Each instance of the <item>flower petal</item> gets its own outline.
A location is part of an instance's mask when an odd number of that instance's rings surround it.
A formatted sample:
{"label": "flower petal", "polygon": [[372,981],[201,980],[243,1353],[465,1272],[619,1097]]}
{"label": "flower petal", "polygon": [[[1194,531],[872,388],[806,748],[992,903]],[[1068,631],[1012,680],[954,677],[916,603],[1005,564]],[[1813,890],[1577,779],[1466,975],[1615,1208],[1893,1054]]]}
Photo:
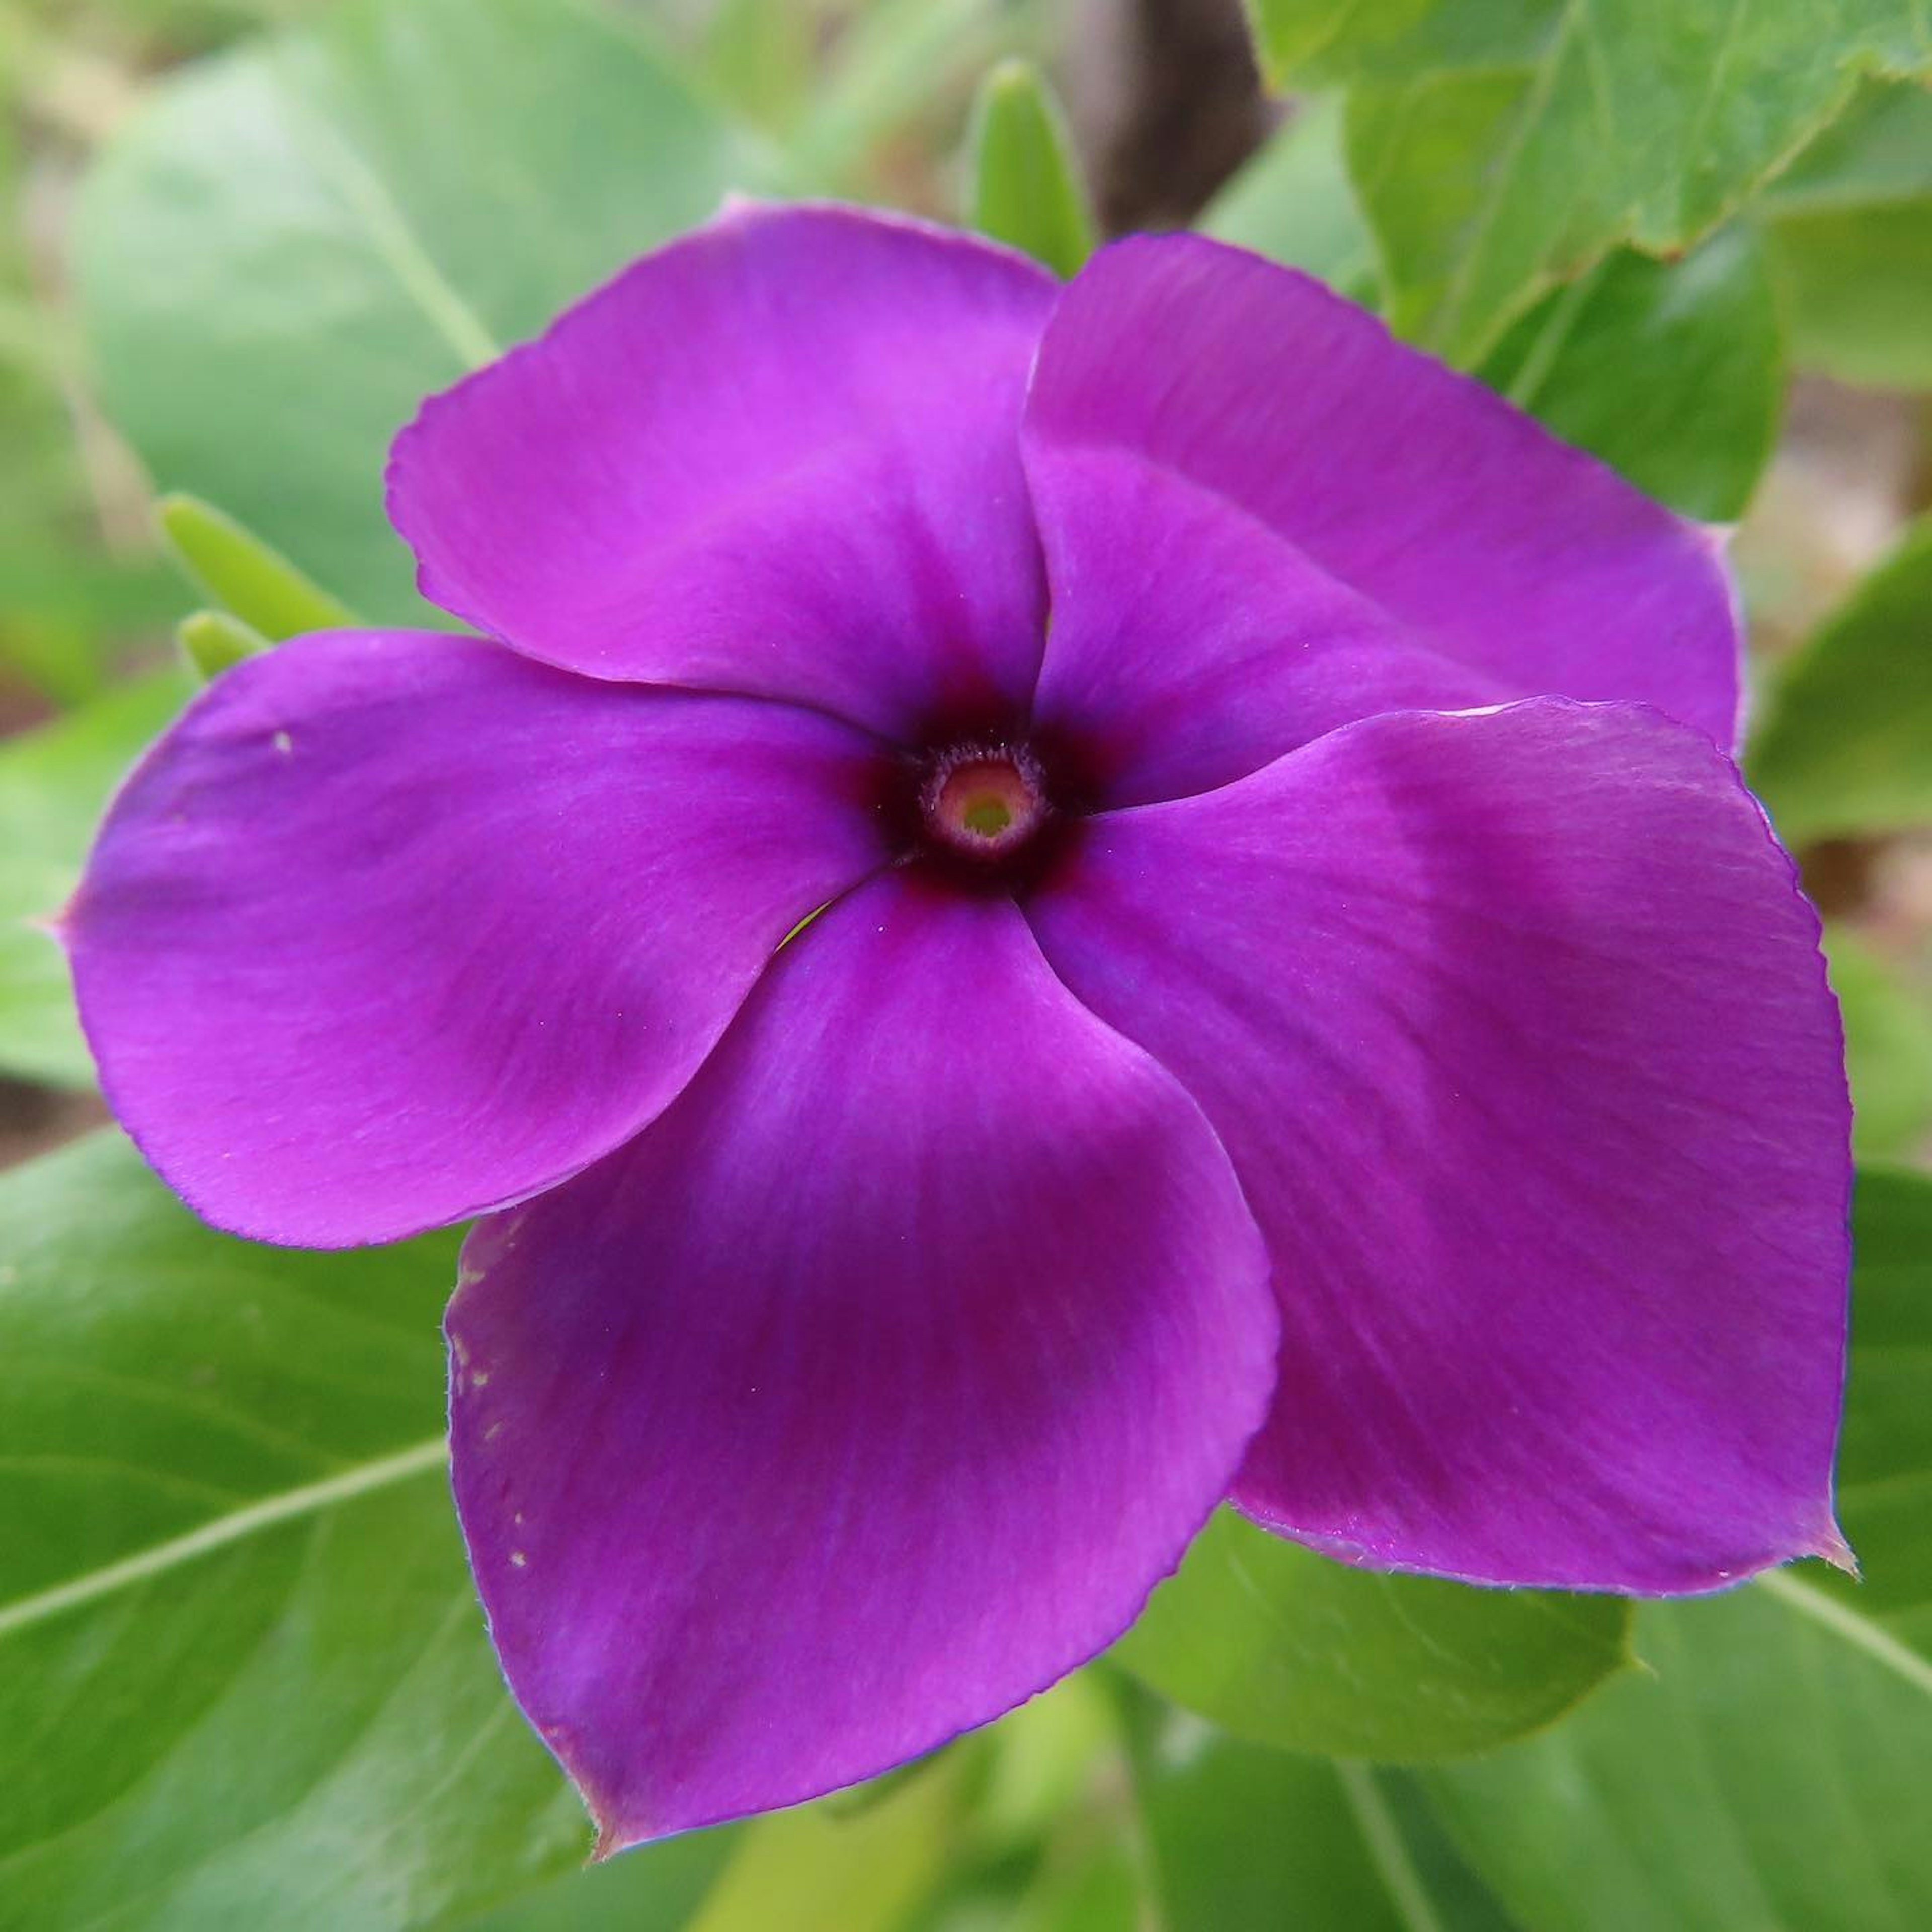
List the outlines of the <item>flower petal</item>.
{"label": "flower petal", "polygon": [[[1391,339],[1381,323],[1306,276],[1196,236],[1130,238],[1096,255],[1063,294],[1041,345],[1024,432],[1029,476],[1051,542],[1077,485],[1064,460],[1071,452],[1120,448],[1224,496],[1287,537],[1323,571],[1372,601],[1425,645],[1493,679],[1504,697],[1544,694],[1651,702],[1730,746],[1736,724],[1738,643],[1729,587],[1712,533],[1671,514],[1482,386]],[[1066,597],[1056,560],[1054,650],[1058,649]],[[1104,647],[1104,632],[1077,627],[1079,648]]]}
{"label": "flower petal", "polygon": [[778,704],[610,686],[550,669],[482,640],[424,633],[332,632],[294,641],[224,673],[149,753],[112,806],[64,925],[85,1024],[116,1113],[167,1180],[208,1220],[254,1238],[314,1246],[385,1240],[513,1200],[559,1180],[629,1137],[688,1078],[791,924],[881,862],[866,798],[877,748],[847,726]]}
{"label": "flower petal", "polygon": [[836,906],[788,952],[680,1103],[635,1142],[561,1190],[475,1231],[450,1318],[455,1492],[495,1642],[513,1690],[591,1803],[604,1849],[821,1792],[922,1752],[1036,1691],[1118,1636],[1221,1496],[1268,1399],[1276,1329],[1260,1242],[1215,1138],[1172,1079],[1079,1007],[1053,978],[1010,900],[941,893],[896,874]]}
{"label": "flower petal", "polygon": [[389,475],[391,518],[417,554],[424,595],[533,656],[604,678],[682,684],[808,700],[883,730],[910,731],[932,715],[1022,710],[1037,669],[1044,626],[1042,574],[1016,442],[1027,373],[1056,284],[1024,258],[964,236],[851,209],[746,206],[638,262],[527,344],[430,401],[396,442]]}
{"label": "flower petal", "polygon": [[1393,714],[1345,728],[1222,791],[1100,818],[1031,910],[1049,961],[1092,1010],[1160,1058],[1201,1101],[1231,1153],[1274,1257],[1285,1334],[1278,1400],[1234,1494],[1262,1521],[1355,1562],[1438,1570],[1481,1581],[1669,1592],[1709,1588],[1796,1553],[1840,1552],[1829,1496],[1845,1339],[1849,1114],[1838,1020],[1816,946],[1817,923],[1749,794],[1706,740],[1642,708],[1540,700],[1473,715]]}
{"label": "flower petal", "polygon": [[1102,806],[1144,802],[1225,784],[1335,727],[1384,710],[1466,707],[1506,694],[1495,680],[1422,646],[1372,602],[1327,574],[1292,544],[1226,499],[1124,448],[1050,446],[1033,458],[1054,512],[1042,529],[1054,614],[1034,712],[1036,730],[1068,747],[1088,796]]}

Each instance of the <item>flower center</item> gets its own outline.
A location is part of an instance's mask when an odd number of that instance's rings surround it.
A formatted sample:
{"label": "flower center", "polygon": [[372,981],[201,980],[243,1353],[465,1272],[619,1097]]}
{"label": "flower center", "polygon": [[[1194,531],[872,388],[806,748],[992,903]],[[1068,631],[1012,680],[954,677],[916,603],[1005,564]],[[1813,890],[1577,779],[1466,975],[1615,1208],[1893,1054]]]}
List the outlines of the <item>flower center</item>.
{"label": "flower center", "polygon": [[967,744],[942,753],[932,762],[920,794],[920,809],[927,836],[946,850],[976,862],[988,862],[1006,858],[1031,838],[1048,814],[1042,777],[1038,762],[1023,746]]}

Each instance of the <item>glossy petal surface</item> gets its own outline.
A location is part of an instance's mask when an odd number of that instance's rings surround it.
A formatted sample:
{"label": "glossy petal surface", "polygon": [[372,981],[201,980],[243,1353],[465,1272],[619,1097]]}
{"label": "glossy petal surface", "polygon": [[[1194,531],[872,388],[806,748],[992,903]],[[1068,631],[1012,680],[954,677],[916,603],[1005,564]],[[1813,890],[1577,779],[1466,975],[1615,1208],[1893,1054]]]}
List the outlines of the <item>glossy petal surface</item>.
{"label": "glossy petal surface", "polygon": [[844,208],[744,207],[638,262],[560,318],[545,334],[429,402],[396,443],[390,473],[391,516],[418,555],[424,595],[531,654],[605,678],[667,682],[806,700],[880,729],[905,732],[934,713],[1022,710],[1037,668],[1045,620],[1041,563],[1016,440],[1028,370],[1055,285],[1036,265],[964,236]]}
{"label": "glossy petal surface", "polygon": [[1837,1017],[1816,949],[1816,921],[1736,774],[1700,736],[1641,708],[1541,700],[1472,715],[1394,714],[1341,730],[1224,790],[1099,818],[1032,914],[1049,961],[1090,1008],[1151,1051],[1200,1100],[1230,1151],[1273,1253],[1285,1330],[1278,1397],[1234,1493],[1262,1521],[1348,1559],[1497,1581],[1667,1592],[1706,1588],[1800,1552],[1839,1550],[1828,1496],[1844,1342],[1848,1114]]}
{"label": "glossy petal surface", "polygon": [[1322,733],[1382,710],[1467,706],[1503,695],[1496,680],[1423,646],[1370,601],[1328,575],[1283,537],[1223,497],[1126,449],[1035,448],[1032,467],[1051,509],[1042,530],[1052,591],[1053,622],[1034,714],[1038,727],[1076,747],[1083,780],[1094,802],[1113,806],[1186,794],[1238,778]]}
{"label": "glossy petal surface", "polygon": [[110,810],[65,926],[84,1021],[116,1112],[171,1185],[209,1220],[256,1238],[317,1246],[382,1240],[512,1201],[564,1178],[627,1138],[684,1084],[792,923],[880,862],[866,796],[875,749],[864,736],[823,717],[755,700],[645,691],[571,676],[480,640],[420,633],[335,632],[293,642],[224,674],[148,754]]}
{"label": "glossy petal surface", "polygon": [[1173,1079],[1069,998],[1008,900],[938,893],[895,874],[835,906],[787,951],[686,1094],[637,1142],[562,1188],[473,1232],[451,1317],[455,1488],[473,1562],[512,1688],[592,1804],[605,1847],[810,1796],[883,1769],[1021,1701],[1117,1636],[1223,1492],[1268,1400],[1276,1332],[1263,1251],[1221,1148]]}
{"label": "glossy petal surface", "polygon": [[[1289,539],[1316,566],[1373,603],[1424,646],[1468,664],[1510,697],[1545,693],[1652,703],[1730,746],[1736,726],[1738,646],[1728,584],[1711,533],[1666,512],[1478,384],[1394,341],[1381,323],[1306,276],[1197,236],[1130,238],[1097,255],[1063,296],[1044,338],[1027,413],[1028,464],[1043,530],[1057,530],[1078,485],[1070,454],[1120,449],[1226,498]],[[1105,635],[1082,630],[1079,649],[1105,646]]]}

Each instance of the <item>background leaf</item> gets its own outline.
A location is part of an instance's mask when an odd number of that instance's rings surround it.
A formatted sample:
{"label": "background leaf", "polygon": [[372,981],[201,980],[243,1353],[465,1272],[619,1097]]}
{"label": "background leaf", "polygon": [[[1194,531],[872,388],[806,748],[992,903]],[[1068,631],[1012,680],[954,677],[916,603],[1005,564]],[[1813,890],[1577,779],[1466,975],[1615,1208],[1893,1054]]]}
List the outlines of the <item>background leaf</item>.
{"label": "background leaf", "polygon": [[1479,1589],[1442,1580],[1349,1568],[1221,1510],[1111,1656],[1144,1682],[1239,1737],[1310,1751],[1403,1762],[1484,1748],[1552,1721],[1625,1663],[1629,1610],[1618,1598]]}
{"label": "background leaf", "polygon": [[1766,194],[1762,211],[1794,361],[1849,382],[1918,388],[1932,387],[1932,94],[1922,86],[1868,86],[1844,117],[1809,148]]}
{"label": "background leaf", "polygon": [[1063,117],[1043,78],[1031,63],[1015,59],[1001,62],[988,74],[977,96],[969,146],[969,224],[979,232],[1025,251],[1065,278],[1075,273],[1093,250],[1094,238],[1085,192]]}
{"label": "background leaf", "polygon": [[1396,12],[1372,8],[1374,31],[1351,29],[1322,52],[1321,72],[1352,80],[1347,134],[1351,168],[1382,248],[1396,326],[1454,362],[1478,362],[1527,304],[1556,282],[1573,278],[1618,242],[1666,255],[1701,241],[1847,106],[1862,74],[1918,73],[1932,59],[1932,38],[1909,0],[1698,0],[1670,7],[1645,0],[1434,0],[1405,32],[1390,33]]}
{"label": "background leaf", "polygon": [[176,492],[163,498],[158,506],[158,519],[168,542],[193,580],[242,624],[267,640],[276,642],[304,632],[343,626],[353,622],[352,614],[227,514],[193,496]]}
{"label": "background leaf", "polygon": [[1172,1932],[1257,1932],[1275,1926],[1354,1932],[1512,1932],[1502,1913],[1442,1838],[1439,1828],[1395,1775],[1360,1764],[1340,1763],[1238,1742],[1178,1714],[1150,1714],[1136,1762],[1136,1785],[1152,1855],[1156,1892]]}
{"label": "background leaf", "polygon": [[270,640],[225,610],[203,610],[190,614],[177,626],[177,642],[190,667],[204,682],[250,656],[258,655],[270,646]]}
{"label": "background leaf", "polygon": [[442,1467],[443,1370],[437,1317],[454,1274],[454,1234],[342,1256],[298,1254],[230,1240],[195,1222],[118,1137],[102,1134],[0,1178],[0,1310],[8,1334],[8,1400],[0,1408],[0,1492],[8,1524],[0,1570],[0,1928],[166,1928],[174,1932],[323,1932],[417,1926],[542,1878],[583,1858],[590,1838],[580,1808],[502,1688],[460,1552]]}
{"label": "background leaf", "polygon": [[1787,844],[1844,832],[1874,832],[1932,823],[1932,519],[1916,526],[1889,559],[1867,578],[1775,678],[1748,749],[1746,771]]}
{"label": "background leaf", "polygon": [[1906,1160],[1932,1147],[1932,958],[1896,960],[1840,922],[1827,921],[1823,936],[1832,985],[1839,1001],[1846,1034],[1849,1077],[1854,1102],[1853,1150],[1861,1160]]}
{"label": "background leaf", "polygon": [[1394,41],[1427,14],[1435,0],[1243,0],[1254,31],[1258,62],[1268,82],[1277,86],[1291,80],[1316,81]]}
{"label": "background leaf", "polygon": [[126,684],[52,723],[0,742],[0,822],[8,830],[0,844],[0,1071],[61,1086],[85,1088],[94,1083],[94,1065],[76,1018],[64,959],[52,937],[34,924],[59,912],[76,887],[95,824],[112,793],[140,752],[172,717],[194,686],[188,673],[176,669]]}
{"label": "background leaf", "polygon": [[1603,458],[1639,488],[1692,518],[1727,522],[1741,515],[1772,453],[1780,412],[1785,375],[1775,302],[1762,248],[1753,230],[1740,225],[1720,232],[1682,261],[1664,263],[1628,250],[1618,250],[1522,317],[1478,371],[1483,380],[1535,415],[1560,436]]}
{"label": "background leaf", "polygon": [[163,488],[188,490],[227,506],[315,580],[375,622],[448,623],[414,597],[410,561],[383,516],[382,476],[388,442],[422,398],[526,335],[638,254],[712,215],[728,188],[755,189],[773,173],[764,152],[702,104],[620,20],[562,0],[421,0],[400,6],[358,1],[308,31],[227,54],[173,81],[106,153],[88,186],[75,239],[84,314],[104,402]]}

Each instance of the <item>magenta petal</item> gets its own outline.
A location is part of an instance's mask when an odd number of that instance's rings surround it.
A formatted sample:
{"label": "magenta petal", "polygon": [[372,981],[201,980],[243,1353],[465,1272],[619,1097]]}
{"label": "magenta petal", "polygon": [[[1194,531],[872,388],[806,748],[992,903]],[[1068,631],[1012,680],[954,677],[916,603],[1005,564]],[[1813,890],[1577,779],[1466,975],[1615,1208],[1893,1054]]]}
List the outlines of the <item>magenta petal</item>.
{"label": "magenta petal", "polygon": [[1090,794],[1106,806],[1143,802],[1226,784],[1334,727],[1384,710],[1465,707],[1505,694],[1493,680],[1421,646],[1370,601],[1329,576],[1279,534],[1214,493],[1122,448],[1066,448],[1034,442],[1029,466],[1051,513],[1043,524],[1054,616],[1034,713],[1036,728],[1075,746]]}
{"label": "magenta petal", "polygon": [[65,926],[84,1022],[117,1114],[172,1186],[209,1220],[254,1238],[318,1246],[386,1239],[518,1198],[572,1173],[630,1136],[684,1084],[791,924],[880,862],[866,792],[876,750],[863,736],[821,716],[763,702],[617,688],[556,671],[480,640],[424,633],[336,632],[296,640],[224,674],[148,754],[110,810]]}
{"label": "magenta petal", "polygon": [[390,514],[418,556],[424,595],[530,654],[604,678],[670,682],[807,700],[884,730],[909,730],[934,712],[1022,710],[1037,668],[1045,621],[1042,568],[1016,443],[1027,374],[1056,285],[1024,258],[961,235],[852,209],[746,206],[642,260],[567,313],[544,334],[430,401],[396,442],[390,472]]}
{"label": "magenta petal", "polygon": [[1736,726],[1738,643],[1728,585],[1712,533],[1672,514],[1483,387],[1391,339],[1381,323],[1306,276],[1198,236],[1135,238],[1100,252],[1064,292],[1042,341],[1026,422],[1028,465],[1043,530],[1055,532],[1079,485],[1068,454],[1114,448],[1171,470],[1273,526],[1322,570],[1370,600],[1424,644],[1492,679],[1503,697],[1545,694],[1651,702],[1730,746]]}
{"label": "magenta petal", "polygon": [[922,1752],[1036,1691],[1118,1635],[1225,1491],[1270,1390],[1276,1329],[1260,1241],[1215,1137],[1172,1078],[1076,1004],[1046,968],[1022,918],[1004,898],[940,896],[895,874],[834,907],[788,951],[679,1103],[633,1144],[555,1192],[476,1229],[449,1317],[456,1496],[496,1644],[513,1690],[591,1804],[604,1848],[808,1797]]}
{"label": "magenta petal", "polygon": [[1199,1099],[1229,1150],[1274,1257],[1284,1334],[1278,1400],[1234,1493],[1263,1522],[1352,1560],[1496,1581],[1666,1592],[1708,1588],[1799,1552],[1839,1551],[1829,1493],[1845,1341],[1849,1117],[1838,1018],[1816,946],[1817,922],[1734,770],[1699,735],[1639,708],[1545,700],[1481,714],[1394,714],[1344,728],[1225,790],[1102,818],[1033,914],[1049,961],[1094,1011],[1154,1053]]}

